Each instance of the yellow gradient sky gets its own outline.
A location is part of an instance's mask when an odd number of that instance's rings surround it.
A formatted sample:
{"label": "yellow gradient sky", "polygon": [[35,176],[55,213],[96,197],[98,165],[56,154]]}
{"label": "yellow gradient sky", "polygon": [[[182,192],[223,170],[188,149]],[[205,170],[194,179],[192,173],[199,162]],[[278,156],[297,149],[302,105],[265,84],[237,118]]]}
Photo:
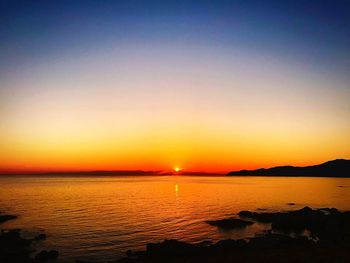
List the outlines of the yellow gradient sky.
{"label": "yellow gradient sky", "polygon": [[332,80],[326,76],[318,75],[292,64],[282,63],[271,58],[231,51],[229,56],[193,48],[182,51],[170,45],[153,49],[131,47],[89,57],[61,58],[52,65],[41,64],[18,73],[3,84],[1,120],[1,150],[0,157],[2,169],[37,170],[143,169],[150,170],[167,170],[177,166],[190,170],[217,171],[284,164],[295,164],[299,165],[322,162],[329,159],[350,157],[349,92],[341,81]]}

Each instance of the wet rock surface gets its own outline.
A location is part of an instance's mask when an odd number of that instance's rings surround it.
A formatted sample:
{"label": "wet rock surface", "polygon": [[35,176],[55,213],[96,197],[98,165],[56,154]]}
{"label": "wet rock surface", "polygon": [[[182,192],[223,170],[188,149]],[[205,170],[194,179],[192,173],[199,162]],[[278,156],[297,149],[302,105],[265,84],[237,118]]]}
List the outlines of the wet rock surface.
{"label": "wet rock surface", "polygon": [[[232,218],[209,221],[214,225],[235,228],[239,225],[246,226],[255,222],[269,223],[272,227],[265,232],[259,234],[252,238],[246,239],[228,239],[215,242],[205,241],[195,244],[188,243],[176,240],[167,240],[157,243],[149,243],[144,251],[127,251],[127,257],[112,262],[132,262],[136,263],[147,262],[167,262],[171,263],[184,262],[205,262],[209,263],[220,262],[224,263],[235,262],[257,262],[261,263],[286,262],[328,262],[350,262],[350,211],[343,212],[333,208],[312,209],[308,206],[298,210],[283,212],[264,212],[240,211],[239,216],[244,219]],[[55,262],[59,254],[57,250],[42,251],[36,254],[31,244],[46,239],[46,235],[42,233],[31,239],[21,237],[21,230],[16,229],[12,230],[2,230],[0,234],[0,263],[19,262],[29,263],[42,262]],[[308,231],[310,235],[305,235],[304,231]],[[80,263],[90,261],[75,261]]]}
{"label": "wet rock surface", "polygon": [[[42,233],[38,235],[33,238],[24,238],[21,234],[21,229],[12,229],[10,230],[1,230],[0,237],[0,263],[32,263],[49,261],[51,262],[58,258],[58,251],[53,250],[49,251],[42,251],[36,254],[36,255],[33,259],[32,255],[35,252],[35,248],[34,250],[32,244],[46,239],[46,235]],[[18,216],[10,215],[2,215],[3,221],[0,222],[2,223],[9,220],[16,219]]]}
{"label": "wet rock surface", "polygon": [[0,213],[0,224],[10,220],[16,219],[17,217],[18,216],[12,215],[1,215]]}
{"label": "wet rock surface", "polygon": [[51,261],[57,259],[59,254],[58,251],[54,250],[46,251],[47,250],[42,250],[42,251],[38,253],[35,257],[35,260],[42,262]]}
{"label": "wet rock surface", "polygon": [[253,224],[254,222],[244,220],[240,219],[232,218],[228,218],[230,219],[225,219],[217,220],[205,221],[210,225],[217,226],[218,228],[227,229],[243,228]]}
{"label": "wet rock surface", "polygon": [[47,238],[46,234],[40,233],[42,234],[37,234],[39,235],[35,236],[34,240],[37,241],[46,240],[46,236]]}
{"label": "wet rock surface", "polygon": [[246,211],[242,211],[238,214],[243,218],[247,218],[265,223],[271,223],[272,230],[280,231],[286,233],[300,233],[306,230],[310,231],[311,237],[323,240],[333,240],[350,241],[350,211],[341,212],[335,208],[330,208],[312,209],[307,206],[299,210],[284,212],[261,213]]}
{"label": "wet rock surface", "polygon": [[[299,210],[284,212],[261,212],[241,211],[238,216],[259,222],[267,223],[271,223],[271,229],[252,238],[235,240],[231,239],[224,240],[214,243],[205,243],[192,244],[175,240],[168,240],[158,243],[152,243],[148,244],[145,251],[137,252],[128,251],[128,257],[115,261],[120,263],[125,262],[206,262],[291,262],[350,262],[350,212],[341,212],[334,208],[330,208],[312,209],[307,206]],[[301,233],[306,230],[312,234],[307,236]],[[222,220],[216,220],[215,225],[224,221]]]}
{"label": "wet rock surface", "polygon": [[332,242],[321,243],[317,243],[304,237],[293,238],[285,235],[271,234],[253,238],[249,240],[234,240],[230,239],[220,241],[207,247],[199,245],[186,243],[174,240],[166,240],[160,243],[148,244],[146,250],[132,256],[116,261],[120,263],[125,262],[206,262],[265,262],[344,262],[349,262],[350,258],[349,251],[350,247],[349,244],[336,244]]}
{"label": "wet rock surface", "polygon": [[20,234],[20,230],[13,230],[3,231],[2,229],[0,236],[0,262],[31,262],[30,255],[33,251],[31,247],[32,240],[23,238]]}

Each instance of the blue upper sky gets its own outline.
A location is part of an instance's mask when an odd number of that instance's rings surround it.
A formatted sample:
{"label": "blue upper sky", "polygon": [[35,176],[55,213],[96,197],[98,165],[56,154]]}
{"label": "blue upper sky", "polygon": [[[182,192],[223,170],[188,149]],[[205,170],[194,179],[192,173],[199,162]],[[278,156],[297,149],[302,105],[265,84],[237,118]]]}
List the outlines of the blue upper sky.
{"label": "blue upper sky", "polygon": [[203,1],[7,1],[2,0],[0,7],[0,40],[1,69],[7,71],[26,63],[31,63],[49,56],[59,56],[79,52],[88,52],[107,49],[118,43],[128,44],[161,43],[190,43],[194,45],[210,45],[222,48],[233,46],[272,56],[291,58],[311,64],[322,70],[346,74],[350,68],[350,1]]}

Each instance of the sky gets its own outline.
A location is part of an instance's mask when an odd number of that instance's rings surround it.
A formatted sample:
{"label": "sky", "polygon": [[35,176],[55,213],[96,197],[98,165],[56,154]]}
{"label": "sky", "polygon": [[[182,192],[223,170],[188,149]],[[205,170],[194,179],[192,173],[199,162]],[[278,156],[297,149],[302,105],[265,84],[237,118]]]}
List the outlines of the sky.
{"label": "sky", "polygon": [[147,170],[170,170],[177,167],[190,171],[220,172],[288,164],[295,165],[314,164],[337,158],[350,158],[350,1],[116,1],[13,1],[1,0],[0,5],[0,171]]}

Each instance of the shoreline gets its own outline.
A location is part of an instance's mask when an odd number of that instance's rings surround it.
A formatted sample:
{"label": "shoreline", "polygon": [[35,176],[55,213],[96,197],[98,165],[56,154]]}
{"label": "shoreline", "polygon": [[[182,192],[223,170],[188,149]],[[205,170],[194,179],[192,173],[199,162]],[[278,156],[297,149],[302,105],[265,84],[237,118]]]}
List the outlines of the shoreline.
{"label": "shoreline", "polygon": [[[54,261],[58,258],[59,252],[56,250],[42,250],[38,252],[34,247],[38,243],[43,241],[47,238],[46,234],[42,233],[36,233],[33,238],[26,238],[21,235],[22,229],[1,229],[0,238],[0,262],[5,263],[34,263]],[[11,220],[15,220],[19,217],[17,215],[5,214],[0,212],[0,225]]]}
{"label": "shoreline", "polygon": [[[350,211],[340,211],[335,208],[325,208],[313,209],[308,206],[301,209],[282,212],[241,211],[234,217],[207,221],[206,223],[213,225],[220,229],[239,229],[258,222],[271,224],[271,228],[262,233],[257,233],[253,238],[239,239],[228,239],[215,242],[204,241],[195,244],[173,240],[165,240],[159,243],[148,243],[144,251],[134,251],[128,250],[125,257],[109,261],[114,263],[132,262],[136,263],[147,262],[234,262],[350,262],[350,256]],[[1,230],[0,241],[1,245],[0,256],[1,262],[53,262],[58,258],[59,252],[55,250],[35,252],[35,257],[32,256],[34,251],[32,244],[46,240],[46,235],[42,233],[31,239],[21,237],[20,229]],[[0,214],[0,224],[10,220],[16,220],[16,215]],[[92,262],[101,262],[76,260],[75,263]]]}
{"label": "shoreline", "polygon": [[[335,208],[328,208],[312,209],[308,206],[301,209],[283,212],[259,212],[243,211],[239,212],[237,218],[228,218],[207,222],[221,228],[232,229],[241,228],[256,222],[271,223],[271,228],[263,233],[257,234],[252,238],[235,240],[231,239],[222,240],[215,243],[204,242],[196,244],[191,244],[174,240],[166,240],[160,243],[148,244],[145,251],[137,252],[134,253],[129,250],[128,257],[116,262],[132,262],[136,263],[147,262],[232,262],[350,262],[350,211],[340,211]],[[304,234],[307,230],[308,234]]]}

